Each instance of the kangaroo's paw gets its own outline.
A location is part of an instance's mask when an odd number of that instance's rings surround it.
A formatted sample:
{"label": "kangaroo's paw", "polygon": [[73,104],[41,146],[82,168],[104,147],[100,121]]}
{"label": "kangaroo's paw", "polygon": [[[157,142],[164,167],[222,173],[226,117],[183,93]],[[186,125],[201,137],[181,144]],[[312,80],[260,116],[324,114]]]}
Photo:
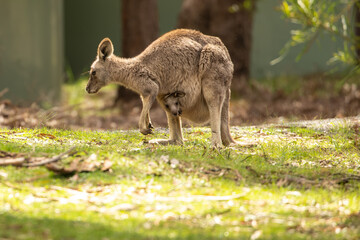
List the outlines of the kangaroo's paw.
{"label": "kangaroo's paw", "polygon": [[152,129],[150,128],[143,128],[145,129],[140,129],[140,132],[145,135],[152,134]]}

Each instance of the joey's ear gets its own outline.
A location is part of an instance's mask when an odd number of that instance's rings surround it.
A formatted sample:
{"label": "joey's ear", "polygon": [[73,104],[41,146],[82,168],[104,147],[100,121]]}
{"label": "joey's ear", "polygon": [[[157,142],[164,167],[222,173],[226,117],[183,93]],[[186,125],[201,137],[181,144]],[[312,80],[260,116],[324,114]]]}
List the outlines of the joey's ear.
{"label": "joey's ear", "polygon": [[174,94],[170,93],[165,95],[161,98],[164,100],[165,100],[173,95]]}
{"label": "joey's ear", "polygon": [[104,38],[100,43],[98,47],[98,51],[97,52],[99,59],[102,59],[104,62],[106,58],[113,54],[114,48],[113,50],[113,45],[110,39],[108,38]]}
{"label": "joey's ear", "polygon": [[181,98],[185,96],[186,94],[184,92],[180,91],[177,91],[173,93],[173,96],[177,98]]}

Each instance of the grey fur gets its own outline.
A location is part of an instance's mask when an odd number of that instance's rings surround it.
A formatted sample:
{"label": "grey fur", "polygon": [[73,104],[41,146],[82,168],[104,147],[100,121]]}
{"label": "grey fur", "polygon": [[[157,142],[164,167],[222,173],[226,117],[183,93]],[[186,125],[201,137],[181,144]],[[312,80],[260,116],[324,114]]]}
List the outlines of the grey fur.
{"label": "grey fur", "polygon": [[233,72],[233,64],[226,48],[219,38],[206,35],[194,30],[180,29],[170,32],[157,39],[136,57],[127,59],[118,57],[113,54],[113,46],[110,39],[106,38],[100,42],[96,59],[91,66],[90,77],[86,89],[88,93],[96,93],[102,87],[110,83],[116,83],[124,86],[138,93],[142,99],[143,107],[140,117],[139,124],[140,132],[144,134],[152,133],[149,111],[156,98],[166,112],[170,131],[170,140],[157,141],[163,143],[179,144],[183,143],[183,138],[181,126],[181,118],[172,114],[165,106],[164,98],[169,92],[180,91],[187,94],[181,99],[182,117],[197,123],[205,123],[209,121],[212,131],[212,137],[211,142],[214,147],[218,147],[222,144],[227,145],[235,142],[230,134],[229,125],[229,110],[230,88]]}

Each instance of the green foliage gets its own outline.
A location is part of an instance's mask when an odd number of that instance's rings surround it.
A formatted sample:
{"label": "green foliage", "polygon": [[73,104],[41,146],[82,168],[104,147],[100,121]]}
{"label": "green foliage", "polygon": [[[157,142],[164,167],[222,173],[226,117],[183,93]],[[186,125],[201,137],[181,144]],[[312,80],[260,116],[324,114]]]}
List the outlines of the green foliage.
{"label": "green foliage", "polygon": [[185,129],[184,136],[187,140],[183,146],[165,146],[148,144],[150,138],[168,138],[168,132],[158,129],[152,136],[143,136],[137,131],[76,131],[53,129],[0,129],[0,153],[10,153],[30,157],[53,157],[75,145],[77,153],[61,161],[67,161],[96,155],[98,161],[107,160],[113,162],[112,171],[81,173],[72,176],[61,176],[51,172],[44,167],[20,168],[10,166],[0,167],[0,239],[240,239],[358,239],[360,235],[358,225],[360,217],[360,176],[360,157],[358,127],[344,123],[319,123],[320,127],[279,126],[232,128],[232,134],[241,145],[217,150],[211,148],[209,140],[211,133],[208,128]]}
{"label": "green foliage", "polygon": [[358,58],[356,54],[355,48],[358,47],[357,39],[353,31],[354,26],[352,10],[355,4],[359,4],[357,0],[344,1],[340,0],[283,0],[280,8],[285,18],[298,25],[300,29],[295,29],[291,31],[291,38],[281,52],[281,56],[277,59],[273,60],[271,64],[276,64],[284,58],[291,47],[302,44],[305,45],[302,52],[298,55],[298,59],[309,50],[315,40],[323,33],[330,34],[332,37],[340,39],[344,41],[343,49],[333,53],[333,57],[329,59],[329,63],[340,62],[348,66],[358,66]]}

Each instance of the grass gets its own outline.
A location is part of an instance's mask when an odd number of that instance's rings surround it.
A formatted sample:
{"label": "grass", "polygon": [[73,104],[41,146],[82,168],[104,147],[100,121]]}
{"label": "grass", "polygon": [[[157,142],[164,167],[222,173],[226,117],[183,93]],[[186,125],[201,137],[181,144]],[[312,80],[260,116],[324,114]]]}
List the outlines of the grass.
{"label": "grass", "polygon": [[146,143],[150,138],[165,138],[168,133],[158,130],[153,136],[145,137],[136,131],[70,131],[54,129],[0,129],[0,151],[24,154],[28,156],[54,156],[76,145],[77,156],[87,157],[94,153],[99,161],[107,159],[113,162],[112,172],[81,173],[67,177],[59,176],[42,167],[28,168],[4,167],[0,168],[0,239],[288,239],[356,239],[360,237],[360,222],[359,165],[360,159],[356,131],[350,127],[342,126],[323,131],[300,127],[255,127],[233,128],[232,133],[239,142],[247,145],[215,150],[209,147],[210,131],[206,128],[185,129],[187,141],[183,146],[159,146]]}
{"label": "grass", "polygon": [[[152,136],[143,136],[137,130],[125,131],[88,131],[39,128],[0,129],[0,159],[5,153],[17,156],[50,158],[74,147],[76,154],[62,160],[65,164],[79,158],[86,159],[94,155],[97,161],[109,161],[113,163],[110,171],[83,172],[68,176],[61,176],[41,167],[26,168],[10,166],[0,167],[0,239],[103,239],[268,239],[360,239],[360,143],[358,127],[348,122],[338,122],[305,126],[297,124],[250,127],[231,127],[232,136],[241,144],[236,146],[217,150],[210,147],[210,128],[198,128],[184,129],[184,136],[187,140],[183,146],[164,146],[148,144],[151,138],[168,138],[168,131],[157,128]],[[83,106],[83,82],[65,86],[67,104]],[[98,99],[100,95],[90,99]]]}

